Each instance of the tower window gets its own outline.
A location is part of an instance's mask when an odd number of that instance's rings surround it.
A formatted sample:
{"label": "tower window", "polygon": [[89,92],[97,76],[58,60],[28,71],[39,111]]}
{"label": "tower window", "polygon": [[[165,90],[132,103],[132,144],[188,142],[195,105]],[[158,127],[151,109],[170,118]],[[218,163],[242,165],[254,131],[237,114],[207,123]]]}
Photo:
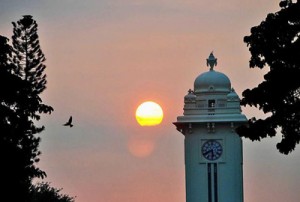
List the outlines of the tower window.
{"label": "tower window", "polygon": [[210,115],[214,115],[215,107],[215,100],[208,100],[208,114]]}
{"label": "tower window", "polygon": [[215,100],[208,100],[208,107],[210,108],[214,108],[215,106]]}

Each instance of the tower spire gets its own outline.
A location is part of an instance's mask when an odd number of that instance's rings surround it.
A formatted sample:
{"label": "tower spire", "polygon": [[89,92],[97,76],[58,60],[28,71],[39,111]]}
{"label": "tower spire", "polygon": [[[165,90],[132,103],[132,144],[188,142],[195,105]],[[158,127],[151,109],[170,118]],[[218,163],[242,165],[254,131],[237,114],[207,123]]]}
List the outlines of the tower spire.
{"label": "tower spire", "polygon": [[214,57],[213,52],[214,51],[212,51],[207,59],[207,66],[210,66],[210,70],[213,70],[214,66],[218,65],[217,64],[217,58]]}

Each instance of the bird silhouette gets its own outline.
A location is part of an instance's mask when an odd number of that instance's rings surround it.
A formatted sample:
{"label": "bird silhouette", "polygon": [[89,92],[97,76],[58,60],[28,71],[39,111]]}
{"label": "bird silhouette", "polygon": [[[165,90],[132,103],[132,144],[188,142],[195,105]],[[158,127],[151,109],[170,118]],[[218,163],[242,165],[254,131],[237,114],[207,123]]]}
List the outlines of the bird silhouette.
{"label": "bird silhouette", "polygon": [[72,116],[70,116],[69,120],[67,120],[69,121],[65,123],[65,124],[62,125],[67,126],[73,127],[72,120]]}

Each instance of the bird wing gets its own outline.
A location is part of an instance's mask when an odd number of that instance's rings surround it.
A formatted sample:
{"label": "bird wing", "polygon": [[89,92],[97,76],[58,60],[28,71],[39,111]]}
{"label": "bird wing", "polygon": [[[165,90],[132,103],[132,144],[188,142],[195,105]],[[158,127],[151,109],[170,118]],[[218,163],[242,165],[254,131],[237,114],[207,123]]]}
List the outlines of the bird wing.
{"label": "bird wing", "polygon": [[71,125],[72,120],[72,116],[71,115],[68,121],[68,122],[65,123],[64,126]]}
{"label": "bird wing", "polygon": [[70,116],[68,123],[71,124],[72,122],[72,116]]}

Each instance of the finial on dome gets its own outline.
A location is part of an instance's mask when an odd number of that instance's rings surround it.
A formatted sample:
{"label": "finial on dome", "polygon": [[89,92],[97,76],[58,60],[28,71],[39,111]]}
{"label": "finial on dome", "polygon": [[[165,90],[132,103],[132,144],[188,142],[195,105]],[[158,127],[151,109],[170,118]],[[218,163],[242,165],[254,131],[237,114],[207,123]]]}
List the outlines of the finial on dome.
{"label": "finial on dome", "polygon": [[207,66],[210,66],[210,70],[213,70],[213,67],[217,65],[217,58],[214,57],[213,52],[211,52],[207,60]]}
{"label": "finial on dome", "polygon": [[194,93],[193,90],[189,89],[188,92],[190,94]]}

